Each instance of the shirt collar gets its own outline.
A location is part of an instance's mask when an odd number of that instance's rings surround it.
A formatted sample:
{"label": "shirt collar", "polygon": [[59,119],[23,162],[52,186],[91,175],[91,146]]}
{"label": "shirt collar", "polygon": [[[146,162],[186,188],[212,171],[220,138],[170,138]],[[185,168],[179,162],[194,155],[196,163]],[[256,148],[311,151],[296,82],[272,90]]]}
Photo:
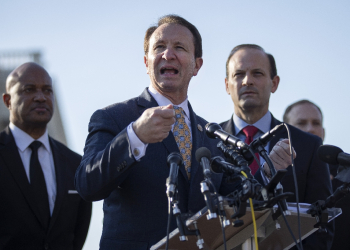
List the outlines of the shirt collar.
{"label": "shirt collar", "polygon": [[252,125],[256,127],[263,133],[265,133],[269,131],[270,129],[272,117],[271,119],[271,113],[268,111],[262,118],[255,123],[253,124],[249,124],[244,121],[235,114],[233,116],[233,120],[235,128],[235,135],[239,134],[243,128],[249,125]]}
{"label": "shirt collar", "polygon": [[150,84],[148,91],[153,98],[155,99],[159,106],[166,106],[170,104],[180,107],[184,110],[186,116],[189,118],[188,98],[188,97],[180,104],[179,105],[175,105],[168,99],[162,95]]}
{"label": "shirt collar", "polygon": [[[11,122],[10,121],[9,127],[13,135],[15,141],[18,148],[21,152],[25,151],[28,147],[35,139],[33,138],[28,134],[16,126]],[[51,151],[48,134],[47,128],[45,132],[39,139],[38,137],[37,141],[40,141],[44,146],[46,150],[50,153],[51,153]]]}

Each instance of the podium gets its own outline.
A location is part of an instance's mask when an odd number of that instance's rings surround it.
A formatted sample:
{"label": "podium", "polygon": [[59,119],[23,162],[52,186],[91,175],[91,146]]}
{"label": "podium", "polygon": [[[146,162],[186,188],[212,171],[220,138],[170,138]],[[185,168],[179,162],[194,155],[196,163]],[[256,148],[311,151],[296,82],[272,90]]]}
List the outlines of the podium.
{"label": "podium", "polygon": [[[282,216],[277,219],[277,222],[272,219],[272,208],[259,211],[255,211],[255,216],[258,238],[259,250],[271,250],[288,249],[295,245],[292,237],[289,232]],[[219,218],[207,220],[206,216],[207,212],[207,208],[205,207],[186,221],[186,224],[189,229],[195,229],[195,225],[199,229],[201,236],[204,240],[204,250],[224,250],[222,230]],[[245,215],[238,219],[243,220],[244,224],[239,227],[232,226],[235,220],[230,220],[231,224],[225,228],[226,243],[227,249],[240,250],[254,250],[254,235],[252,218],[250,208],[248,207]],[[302,239],[304,239],[317,230],[314,226],[317,223],[315,218],[305,212],[309,209],[310,204],[299,203],[300,212],[301,230]],[[192,250],[199,249],[196,244],[197,240],[197,236],[187,236],[188,241],[179,241],[179,230],[176,229],[169,234],[169,250],[181,249],[182,250]],[[288,203],[288,209],[291,214],[286,216],[288,223],[296,239],[298,239],[298,223],[297,212],[295,203]],[[332,220],[341,214],[341,209],[337,208],[328,209],[328,221]],[[166,241],[166,237],[150,248],[153,250],[160,250],[165,249]],[[234,213],[233,208],[225,204],[224,207],[228,220]],[[276,224],[280,228],[276,230]],[[277,209],[276,205],[273,209]]]}

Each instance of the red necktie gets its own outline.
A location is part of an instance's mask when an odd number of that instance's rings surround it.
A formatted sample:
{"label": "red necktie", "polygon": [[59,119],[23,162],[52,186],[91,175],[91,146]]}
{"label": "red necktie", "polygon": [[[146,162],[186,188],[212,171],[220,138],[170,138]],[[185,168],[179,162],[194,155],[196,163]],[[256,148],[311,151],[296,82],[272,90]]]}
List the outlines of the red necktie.
{"label": "red necktie", "polygon": [[[243,131],[243,132],[246,136],[245,143],[249,145],[253,140],[254,135],[259,131],[258,128],[257,128],[253,126],[247,126],[241,130]],[[254,160],[249,166],[253,175],[254,175],[259,168],[258,164],[254,158]],[[255,154],[258,160],[259,159],[259,155],[260,154],[256,153]]]}

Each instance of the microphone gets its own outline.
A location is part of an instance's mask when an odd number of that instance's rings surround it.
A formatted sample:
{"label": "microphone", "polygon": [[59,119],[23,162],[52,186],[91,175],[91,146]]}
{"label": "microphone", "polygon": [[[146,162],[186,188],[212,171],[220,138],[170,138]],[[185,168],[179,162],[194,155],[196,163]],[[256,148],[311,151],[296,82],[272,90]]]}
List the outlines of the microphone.
{"label": "microphone", "polygon": [[203,173],[204,175],[207,179],[201,182],[200,184],[202,193],[208,209],[207,219],[209,220],[217,217],[216,210],[216,208],[214,204],[212,196],[209,189],[208,183],[211,183],[209,178],[210,178],[211,173],[209,165],[210,165],[209,159],[211,158],[211,154],[208,148],[204,147],[200,147],[202,148],[197,149],[196,154],[195,152],[196,160],[199,162],[203,169]]}
{"label": "microphone", "polygon": [[209,168],[210,164],[209,160],[211,157],[211,153],[209,149],[205,147],[200,147],[202,148],[197,149],[195,155],[197,161],[199,162],[203,169],[203,173],[205,177],[209,178],[211,174],[210,167]]}
{"label": "microphone", "polygon": [[344,153],[343,150],[338,147],[330,145],[321,145],[318,149],[317,154],[318,152],[318,157],[324,162],[335,165],[339,164],[340,165],[345,167],[346,166],[350,167],[350,154]]}
{"label": "microphone", "polygon": [[241,169],[227,162],[225,162],[223,158],[219,156],[215,157],[213,157],[210,162],[210,165],[212,172],[217,173],[222,173],[224,172],[230,174],[239,174],[241,170]]}
{"label": "microphone", "polygon": [[207,123],[205,127],[207,136],[211,138],[219,138],[226,143],[228,143],[236,147],[238,147],[244,149],[248,149],[249,147],[248,145],[238,138],[230,134],[223,130],[222,129],[220,125],[215,123]]}
{"label": "microphone", "polygon": [[251,142],[250,146],[254,151],[259,145],[266,146],[269,141],[271,140],[278,134],[285,130],[285,128],[284,123],[277,125],[272,129],[261,136],[253,141],[254,142]]}
{"label": "microphone", "polygon": [[168,197],[173,197],[175,193],[176,186],[178,174],[179,165],[182,165],[183,163],[183,159],[180,153],[176,152],[172,152],[167,158],[167,162],[170,168],[169,175],[168,179],[167,177],[166,184],[167,188],[166,193]]}

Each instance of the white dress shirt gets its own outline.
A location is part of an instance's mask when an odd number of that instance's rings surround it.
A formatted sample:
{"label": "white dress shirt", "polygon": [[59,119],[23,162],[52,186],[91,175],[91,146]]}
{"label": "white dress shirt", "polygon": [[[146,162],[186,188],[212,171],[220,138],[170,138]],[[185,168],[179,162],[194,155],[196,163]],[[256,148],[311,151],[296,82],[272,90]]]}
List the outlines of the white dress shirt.
{"label": "white dress shirt", "polygon": [[[56,177],[53,157],[49,141],[48,133],[46,129],[46,132],[36,141],[40,141],[43,145],[38,148],[38,156],[39,160],[44,176],[46,184],[50,209],[50,214],[52,214],[54,207],[57,192],[56,181]],[[22,130],[17,127],[12,123],[10,123],[9,127],[12,133],[20,155],[29,183],[30,183],[30,161],[32,150],[28,147],[35,139]]]}
{"label": "white dress shirt", "polygon": [[[137,136],[132,127],[133,122],[129,124],[127,128],[127,132],[129,139],[133,155],[138,162],[145,154],[148,144],[144,144]],[[151,84],[148,89],[148,91],[152,97],[156,100],[158,106],[166,106],[170,104],[174,105],[170,100],[163,96],[154,88],[153,88]],[[188,103],[188,98],[186,98],[185,101],[180,104],[175,106],[181,107],[184,111],[185,115],[185,121],[191,133],[191,139],[192,141],[192,136],[190,116],[189,112]],[[171,131],[172,131],[174,126],[173,124]]]}

